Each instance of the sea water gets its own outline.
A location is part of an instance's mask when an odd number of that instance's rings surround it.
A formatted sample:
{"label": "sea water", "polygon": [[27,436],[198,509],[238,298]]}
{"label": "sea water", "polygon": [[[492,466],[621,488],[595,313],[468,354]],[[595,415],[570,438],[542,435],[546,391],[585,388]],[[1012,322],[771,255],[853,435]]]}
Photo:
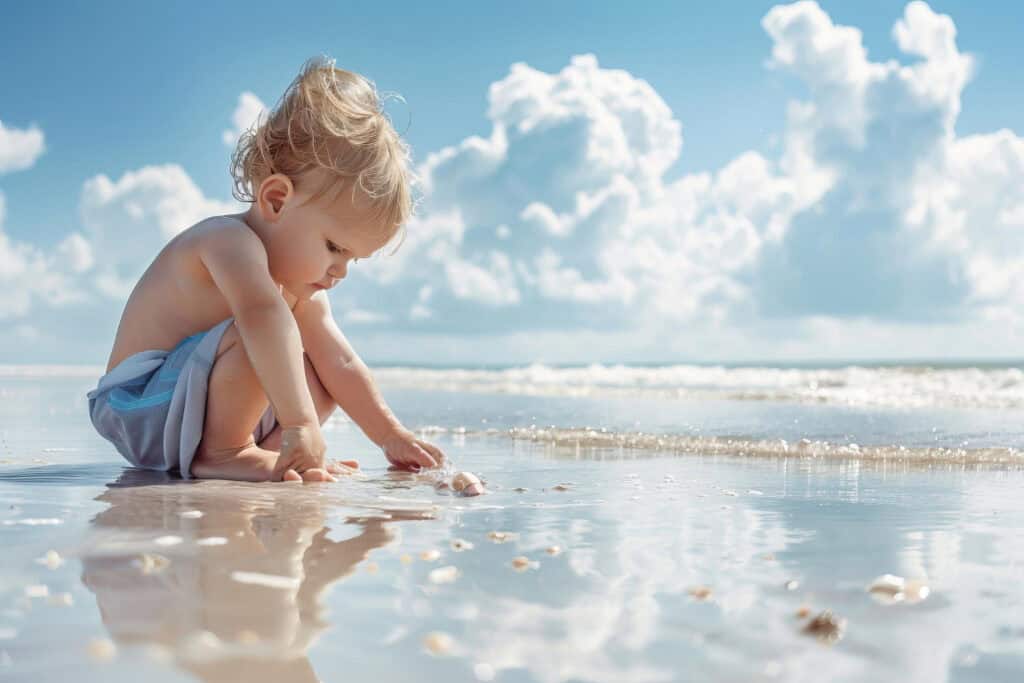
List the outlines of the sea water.
{"label": "sea water", "polygon": [[489,493],[473,499],[454,496],[438,473],[392,473],[380,452],[340,413],[324,426],[330,457],[359,459],[362,472],[333,484],[299,485],[190,481],[129,469],[89,425],[84,398],[99,368],[2,368],[0,376],[0,681],[114,681],[494,680],[499,681],[1003,681],[1024,677],[1024,459],[1024,378],[1015,367],[928,367],[919,365],[827,368],[624,367],[468,369],[387,368],[376,371],[385,396],[403,421],[442,448],[457,467],[482,476]]}

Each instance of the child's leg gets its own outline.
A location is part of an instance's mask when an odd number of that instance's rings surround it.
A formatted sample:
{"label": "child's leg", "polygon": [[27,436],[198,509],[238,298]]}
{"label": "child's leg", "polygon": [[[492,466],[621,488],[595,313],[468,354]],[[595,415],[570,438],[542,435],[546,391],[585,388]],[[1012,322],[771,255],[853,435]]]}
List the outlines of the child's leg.
{"label": "child's leg", "polygon": [[[280,429],[276,428],[257,446],[252,434],[269,401],[251,365],[236,327],[232,322],[220,341],[208,382],[206,413],[202,437],[191,467],[192,476],[203,478],[222,478],[252,481],[266,481],[270,479],[277,458],[280,441]],[[310,362],[306,357],[306,375],[321,424],[331,413],[337,405],[322,386]],[[312,473],[307,479],[317,480],[318,474]],[[286,479],[297,479],[293,472]],[[276,433],[276,441],[268,441]]]}

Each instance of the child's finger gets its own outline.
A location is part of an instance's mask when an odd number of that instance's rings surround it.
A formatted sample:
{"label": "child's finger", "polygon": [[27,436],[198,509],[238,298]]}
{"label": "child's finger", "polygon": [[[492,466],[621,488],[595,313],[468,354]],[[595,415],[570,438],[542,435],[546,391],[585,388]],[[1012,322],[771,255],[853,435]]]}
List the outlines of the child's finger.
{"label": "child's finger", "polygon": [[437,461],[423,448],[414,443],[412,460],[421,467],[434,468],[438,465]]}
{"label": "child's finger", "polygon": [[419,445],[430,453],[438,464],[443,464],[446,458],[445,454],[437,447],[432,444],[425,442],[418,442]]}

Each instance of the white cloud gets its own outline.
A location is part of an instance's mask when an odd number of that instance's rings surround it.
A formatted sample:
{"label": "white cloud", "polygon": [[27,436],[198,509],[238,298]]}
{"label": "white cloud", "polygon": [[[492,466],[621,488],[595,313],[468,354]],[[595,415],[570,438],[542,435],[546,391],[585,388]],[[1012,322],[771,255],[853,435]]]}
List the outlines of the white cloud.
{"label": "white cloud", "polygon": [[222,138],[225,145],[232,147],[236,144],[242,133],[248,130],[259,121],[259,117],[268,111],[266,106],[254,93],[246,91],[240,94],[237,104],[232,116],[233,128],[223,131]]}
{"label": "white cloud", "polygon": [[47,255],[45,251],[29,243],[12,240],[4,231],[6,215],[6,196],[0,191],[0,286],[5,294],[0,299],[0,320],[25,317],[31,312],[35,299],[55,308],[82,301],[86,298],[75,288],[71,286],[70,274],[60,259]]}
{"label": "white cloud", "polygon": [[28,129],[7,128],[0,120],[0,174],[27,169],[34,165],[45,149],[43,132],[34,125]]}
{"label": "white cloud", "polygon": [[240,211],[244,207],[234,202],[226,202],[207,198],[180,166],[170,164],[161,166],[149,166],[128,172],[115,181],[102,174],[87,180],[83,186],[80,202],[80,216],[89,245],[97,257],[95,283],[100,290],[115,298],[125,298],[138,278],[168,240],[192,225],[207,217]]}

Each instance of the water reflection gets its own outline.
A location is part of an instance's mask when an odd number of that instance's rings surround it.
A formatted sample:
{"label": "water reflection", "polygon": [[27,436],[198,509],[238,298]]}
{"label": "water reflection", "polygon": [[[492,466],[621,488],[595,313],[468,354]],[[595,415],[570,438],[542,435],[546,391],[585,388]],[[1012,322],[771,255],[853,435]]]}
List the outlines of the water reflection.
{"label": "water reflection", "polygon": [[[280,487],[225,485],[219,482],[177,482],[147,473],[128,472],[96,499],[111,506],[94,517],[82,557],[82,582],[94,593],[104,625],[118,646],[145,646],[148,652],[171,660],[203,681],[319,681],[308,659],[309,648],[330,625],[323,603],[331,586],[349,576],[371,551],[393,542],[395,534],[391,521],[425,518],[424,512],[377,511],[369,515],[356,509],[324,504],[324,496],[313,487]],[[335,540],[337,528],[348,538]]]}

